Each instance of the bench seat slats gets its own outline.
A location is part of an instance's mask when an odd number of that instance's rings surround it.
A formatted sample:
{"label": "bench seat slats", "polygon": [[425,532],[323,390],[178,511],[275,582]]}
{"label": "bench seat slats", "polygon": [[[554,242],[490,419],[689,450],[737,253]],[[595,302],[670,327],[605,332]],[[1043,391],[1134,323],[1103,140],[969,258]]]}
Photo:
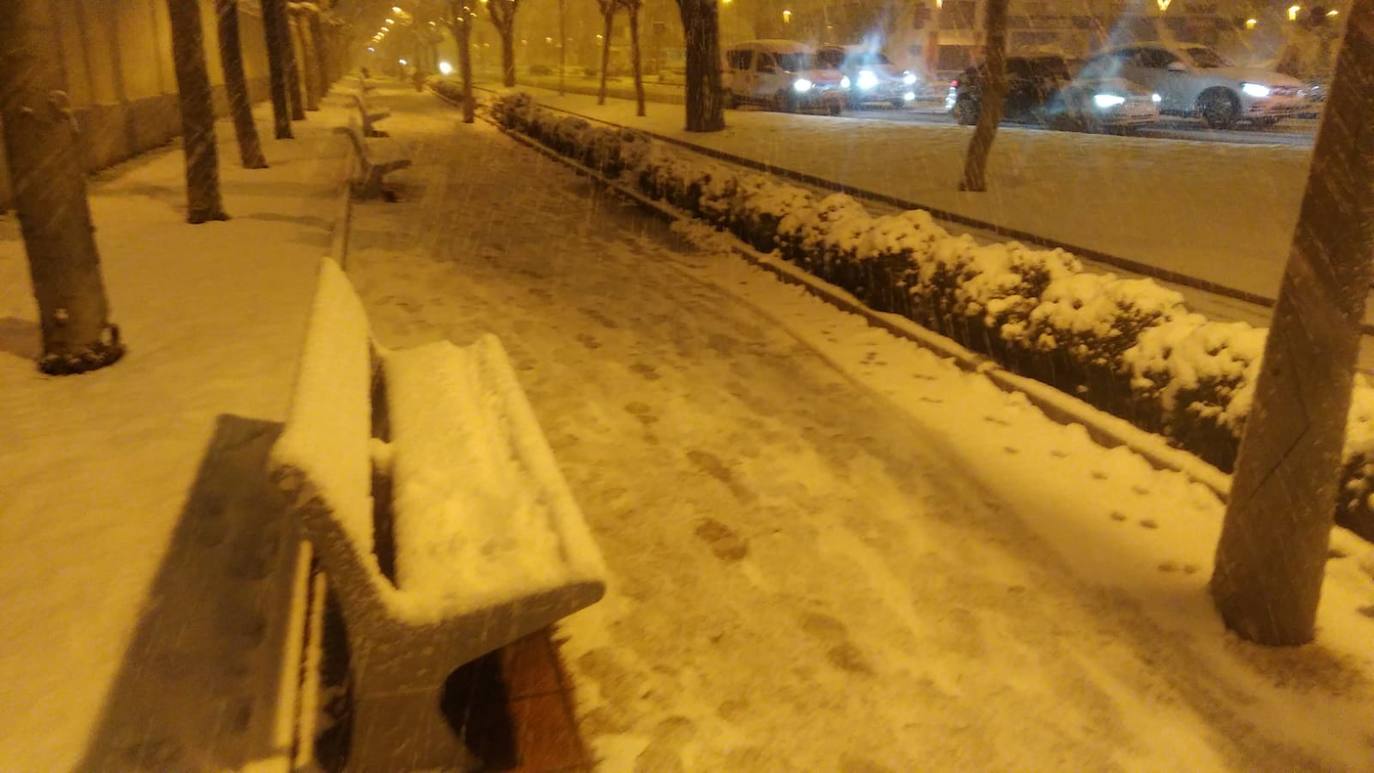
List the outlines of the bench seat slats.
{"label": "bench seat slats", "polygon": [[412,614],[453,615],[573,584],[598,580],[605,574],[599,554],[497,338],[487,334],[465,348],[442,341],[384,355],[391,440],[393,511],[397,586],[412,605]]}

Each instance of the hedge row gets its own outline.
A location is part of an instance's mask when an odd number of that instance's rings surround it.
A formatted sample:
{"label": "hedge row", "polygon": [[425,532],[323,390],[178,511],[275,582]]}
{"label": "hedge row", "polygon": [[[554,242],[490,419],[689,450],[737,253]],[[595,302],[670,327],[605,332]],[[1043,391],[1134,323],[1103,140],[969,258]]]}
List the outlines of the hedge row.
{"label": "hedge row", "polygon": [[[1216,323],[1188,310],[1179,294],[1150,280],[1087,272],[1072,254],[1009,242],[980,245],[967,235],[951,235],[921,209],[876,217],[844,193],[819,197],[811,191],[671,149],[632,130],[601,125],[538,107],[526,93],[498,97],[490,110],[497,123],[739,237],[762,252],[774,252],[816,276],[848,290],[873,309],[899,314],[994,359],[1010,370],[1054,386],[1154,433],[1230,472],[1249,410],[1267,331],[1242,323]],[[1337,519],[1374,539],[1374,391],[1362,378],[1357,385],[1345,452],[1344,489]]]}

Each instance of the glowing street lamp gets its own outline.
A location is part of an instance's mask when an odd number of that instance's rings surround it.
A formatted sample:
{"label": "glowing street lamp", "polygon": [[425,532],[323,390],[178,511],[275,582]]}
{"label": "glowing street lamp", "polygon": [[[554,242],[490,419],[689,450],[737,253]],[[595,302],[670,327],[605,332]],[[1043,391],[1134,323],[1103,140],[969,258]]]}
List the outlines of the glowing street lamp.
{"label": "glowing street lamp", "polygon": [[1296,21],[1301,8],[1297,3],[1288,7],[1287,12],[1288,19],[1291,21]]}
{"label": "glowing street lamp", "polygon": [[1253,18],[1247,18],[1244,23],[1247,30],[1252,30],[1256,28],[1258,24],[1258,19],[1251,17]]}
{"label": "glowing street lamp", "polygon": [[792,16],[792,12],[789,10],[782,10],[782,17],[785,24],[790,23]]}

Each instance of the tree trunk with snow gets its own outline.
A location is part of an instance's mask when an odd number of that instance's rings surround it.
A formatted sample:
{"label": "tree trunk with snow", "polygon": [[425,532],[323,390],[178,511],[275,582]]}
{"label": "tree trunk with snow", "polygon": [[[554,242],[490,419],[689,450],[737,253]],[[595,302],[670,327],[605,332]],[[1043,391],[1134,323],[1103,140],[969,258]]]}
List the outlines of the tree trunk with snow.
{"label": "tree trunk with snow", "polygon": [[603,29],[599,88],[597,104],[604,105],[607,97],[607,84],[613,28],[613,20],[618,4],[618,0],[597,0],[603,21]]}
{"label": "tree trunk with snow", "polygon": [[206,67],[199,3],[182,0],[168,0],[173,42],[173,53],[183,134],[188,202],[187,221],[194,223],[229,219],[223,210],[219,182],[214,110],[210,83]]}
{"label": "tree trunk with snow", "polygon": [[641,7],[641,0],[621,0],[627,12],[631,42],[631,56],[636,99],[637,116],[641,117],[645,116],[645,97],[642,76],[642,68],[639,32],[639,14]]}
{"label": "tree trunk with snow", "polygon": [[486,5],[490,19],[497,30],[501,41],[503,84],[507,87],[514,87],[516,83],[516,71],[514,41],[514,23],[520,0],[489,0]]}
{"label": "tree trunk with snow", "polygon": [[217,0],[218,29],[221,59],[230,111],[233,121],[242,164],[246,168],[263,168],[267,167],[253,118],[243,66],[238,21],[238,0]]}
{"label": "tree trunk with snow", "polygon": [[960,191],[986,192],[986,165],[1004,109],[1004,103],[1008,88],[1005,63],[1006,57],[1006,32],[1007,0],[989,0],[986,6],[985,28],[986,38],[982,93],[979,102],[979,115],[973,136],[968,147]]}
{"label": "tree trunk with snow", "polygon": [[57,34],[49,0],[13,0],[0,15],[0,122],[14,199],[29,262],[33,289],[39,310],[43,351],[37,365],[49,374],[79,373],[111,365],[125,353],[116,327],[111,324],[87,198],[77,125],[70,109],[61,59],[52,43]]}
{"label": "tree trunk with snow", "polygon": [[308,4],[305,18],[307,23],[314,53],[313,65],[316,69],[318,86],[317,93],[321,99],[327,95],[332,84],[329,73],[329,55],[328,44],[325,38],[323,21],[318,6]]}
{"label": "tree trunk with snow", "polygon": [[319,72],[316,63],[316,56],[307,11],[301,6],[293,3],[291,13],[293,27],[296,40],[296,53],[297,69],[300,73],[304,90],[305,110],[310,111],[318,111],[320,98],[318,76]]}
{"label": "tree trunk with snow", "polygon": [[1346,36],[1315,144],[1304,198],[1237,462],[1211,584],[1211,593],[1227,626],[1246,639],[1269,645],[1298,645],[1312,640],[1338,489],[1343,446],[1366,296],[1373,277],[1374,207],[1374,0],[1353,0]]}
{"label": "tree trunk with snow", "polygon": [[286,10],[284,17],[285,21],[284,31],[285,37],[284,42],[286,58],[288,84],[291,100],[292,120],[306,120],[306,104],[303,77],[299,61],[298,40],[294,18],[284,0],[280,0]]}
{"label": "tree trunk with snow", "polygon": [[476,20],[468,0],[449,0],[448,23],[456,43],[458,52],[460,75],[462,82],[462,111],[464,123],[474,123],[474,109],[472,89],[471,44],[472,26]]}
{"label": "tree trunk with snow", "polygon": [[283,0],[262,0],[261,4],[264,33],[269,68],[270,88],[273,112],[275,137],[280,139],[293,137],[291,126],[291,109],[288,80],[287,62],[289,55],[287,25]]}
{"label": "tree trunk with snow", "polygon": [[725,127],[721,83],[717,0],[677,0],[683,25],[686,50],[686,72],[685,95],[686,130],[696,132],[720,131]]}

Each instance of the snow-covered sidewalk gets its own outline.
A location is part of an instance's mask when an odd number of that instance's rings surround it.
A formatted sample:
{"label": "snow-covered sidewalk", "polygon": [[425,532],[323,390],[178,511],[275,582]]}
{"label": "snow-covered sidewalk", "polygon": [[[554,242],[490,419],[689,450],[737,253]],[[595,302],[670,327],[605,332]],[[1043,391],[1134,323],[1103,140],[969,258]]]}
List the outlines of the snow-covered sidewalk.
{"label": "snow-covered sidewalk", "polygon": [[183,160],[179,145],[151,152],[99,175],[90,192],[113,321],[120,326],[130,351],[120,364],[88,375],[52,379],[36,371],[37,319],[18,222],[12,215],[0,218],[0,554],[0,605],[6,616],[0,642],[0,768],[19,771],[240,769],[267,759],[286,766],[294,720],[278,702],[279,689],[296,682],[295,664],[283,660],[296,544],[274,496],[264,487],[262,462],[283,418],[320,256],[329,252],[347,144],[328,129],[347,120],[337,96],[295,128],[295,141],[273,141],[268,111],[256,113],[271,169],[242,171],[229,124],[217,127],[225,204],[230,222],[186,225]]}
{"label": "snow-covered sidewalk", "polygon": [[1374,590],[1367,546],[1338,532],[1315,646],[1277,652],[1248,645],[1224,633],[1204,590],[1223,507],[1208,490],[1121,449],[1109,452],[982,379],[799,292],[721,250],[686,239],[486,125],[461,126],[454,111],[419,95],[403,95],[409,117],[387,128],[415,146],[416,167],[397,205],[356,211],[349,266],[384,344],[401,346],[444,337],[462,344],[487,331],[500,335],[610,566],[614,586],[606,600],[562,626],[580,694],[582,728],[608,770],[1361,769],[1371,760],[1369,707],[1374,704]]}

